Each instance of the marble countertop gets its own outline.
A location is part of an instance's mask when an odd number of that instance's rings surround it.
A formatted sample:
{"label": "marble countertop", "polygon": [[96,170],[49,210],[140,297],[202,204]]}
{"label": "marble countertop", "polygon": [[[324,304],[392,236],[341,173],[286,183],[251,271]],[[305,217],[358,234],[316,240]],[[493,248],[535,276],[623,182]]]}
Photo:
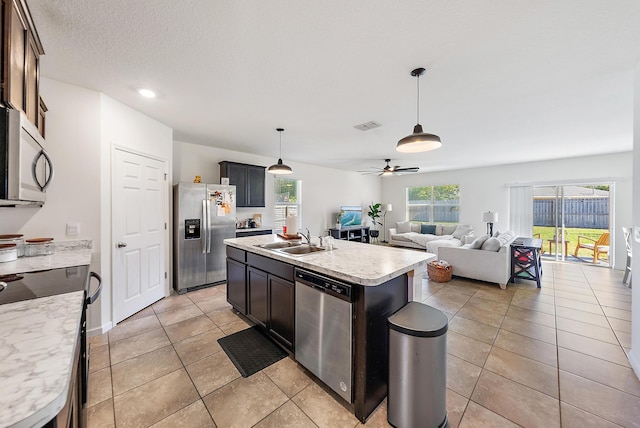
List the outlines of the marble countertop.
{"label": "marble countertop", "polygon": [[82,313],[84,295],[82,291],[13,303],[0,306],[0,394],[2,401],[0,408],[0,426],[30,427],[43,425],[57,415],[65,405],[72,371],[75,347],[80,346],[77,342]]}
{"label": "marble countertop", "polygon": [[339,240],[334,240],[334,249],[312,253],[301,256],[295,256],[280,252],[261,248],[256,246],[266,243],[284,241],[275,235],[262,235],[248,237],[228,239],[224,240],[225,244],[234,247],[334,277],[353,283],[368,286],[376,286],[402,274],[418,269],[424,270],[427,262],[435,258],[434,254],[418,251]]}
{"label": "marble countertop", "polygon": [[71,249],[64,251],[56,251],[54,254],[45,256],[21,257],[14,261],[0,263],[0,275],[29,272],[83,265],[91,264],[92,250],[82,248],[80,249]]}

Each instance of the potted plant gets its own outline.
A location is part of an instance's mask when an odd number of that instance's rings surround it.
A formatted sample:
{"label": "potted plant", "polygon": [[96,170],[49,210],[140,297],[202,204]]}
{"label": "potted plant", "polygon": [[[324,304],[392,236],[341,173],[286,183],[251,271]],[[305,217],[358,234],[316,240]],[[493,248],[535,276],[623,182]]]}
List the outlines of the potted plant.
{"label": "potted plant", "polygon": [[341,224],[342,214],[343,216],[344,211],[340,211],[336,218],[336,227],[334,227],[338,230],[340,230],[342,225]]}
{"label": "potted plant", "polygon": [[376,220],[381,217],[380,213],[381,213],[380,209],[381,205],[380,203],[373,204],[373,203],[368,206],[368,211],[367,215],[371,218],[372,222],[372,230],[370,230],[370,236],[375,238],[379,236],[379,232],[376,228],[377,225],[382,225],[382,223]]}

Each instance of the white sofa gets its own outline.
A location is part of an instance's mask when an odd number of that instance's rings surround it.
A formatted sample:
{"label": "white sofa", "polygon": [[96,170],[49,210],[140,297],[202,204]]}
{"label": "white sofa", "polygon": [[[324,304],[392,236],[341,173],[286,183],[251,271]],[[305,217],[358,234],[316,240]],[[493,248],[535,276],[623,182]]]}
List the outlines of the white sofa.
{"label": "white sofa", "polygon": [[[437,254],[438,247],[459,247],[466,243],[465,237],[473,235],[473,228],[469,225],[423,225],[419,223],[403,222],[396,222],[396,228],[388,229],[389,244],[393,246],[421,249],[426,249],[427,252]],[[421,233],[421,230],[428,227],[436,233]]]}
{"label": "white sofa", "polygon": [[473,241],[460,247],[440,247],[437,253],[438,259],[448,261],[453,269],[453,275],[468,278],[500,284],[500,289],[506,289],[506,284],[510,277],[511,261],[510,244],[516,237],[513,232],[498,233],[496,237],[489,239],[488,234],[481,237],[473,237]]}

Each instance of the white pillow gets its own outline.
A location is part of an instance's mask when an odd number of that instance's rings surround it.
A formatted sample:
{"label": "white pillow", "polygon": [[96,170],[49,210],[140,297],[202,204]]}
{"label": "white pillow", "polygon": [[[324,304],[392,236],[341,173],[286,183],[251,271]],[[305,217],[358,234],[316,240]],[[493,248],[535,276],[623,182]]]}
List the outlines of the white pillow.
{"label": "white pillow", "polygon": [[410,230],[411,232],[420,233],[421,231],[421,224],[419,223],[410,223]]}
{"label": "white pillow", "polygon": [[470,245],[469,248],[474,249],[478,249],[482,248],[483,244],[491,237],[487,234],[476,238],[473,241]]}
{"label": "white pillow", "polygon": [[441,235],[453,235],[454,231],[457,229],[458,225],[443,225],[442,227],[442,231]]}
{"label": "white pillow", "polygon": [[463,236],[473,232],[473,230],[470,226],[466,225],[458,225],[455,230],[452,234],[454,238],[459,239],[463,238],[461,237]]}
{"label": "white pillow", "polygon": [[406,233],[411,232],[411,226],[409,222],[398,222],[397,221],[396,226],[397,233]]}
{"label": "white pillow", "polygon": [[494,238],[493,237],[486,239],[486,241],[482,244],[481,249],[483,250],[496,252],[500,250],[501,244],[501,243],[498,238]]}

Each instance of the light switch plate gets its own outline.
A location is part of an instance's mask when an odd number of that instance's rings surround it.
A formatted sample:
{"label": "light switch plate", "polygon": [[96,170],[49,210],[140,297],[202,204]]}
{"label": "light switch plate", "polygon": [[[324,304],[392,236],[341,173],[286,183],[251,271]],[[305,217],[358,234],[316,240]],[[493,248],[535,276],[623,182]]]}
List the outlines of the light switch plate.
{"label": "light switch plate", "polygon": [[640,226],[636,226],[635,228],[634,226],[634,238],[636,242],[640,243]]}
{"label": "light switch plate", "polygon": [[79,224],[77,223],[67,223],[66,228],[66,235],[71,236],[77,236],[79,233]]}

